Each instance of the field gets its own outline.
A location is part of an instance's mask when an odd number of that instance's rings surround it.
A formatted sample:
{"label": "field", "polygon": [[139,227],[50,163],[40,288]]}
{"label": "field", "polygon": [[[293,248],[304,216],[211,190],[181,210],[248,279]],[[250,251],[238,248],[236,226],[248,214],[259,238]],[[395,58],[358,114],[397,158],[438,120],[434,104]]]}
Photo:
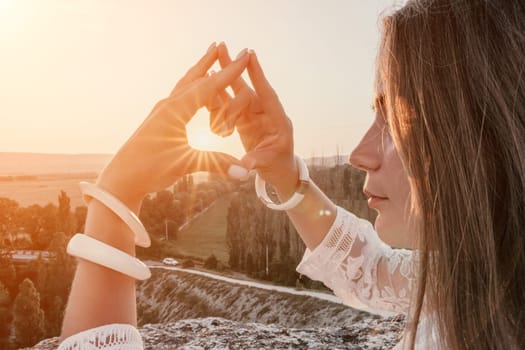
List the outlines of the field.
{"label": "field", "polygon": [[83,205],[78,185],[79,181],[95,181],[97,175],[109,161],[113,155],[107,154],[50,154],[28,153],[16,153],[0,152],[0,197],[6,197],[16,200],[23,207],[34,204],[45,205],[49,203],[58,204],[58,197],[60,190],[64,190],[71,199],[71,208],[73,209],[77,206]]}
{"label": "field", "polygon": [[18,153],[0,152],[0,175],[4,176],[11,175],[55,174],[70,174],[93,173],[99,173],[110,160],[112,156],[111,154],[53,154],[31,153]]}
{"label": "field", "polygon": [[79,181],[85,181],[94,182],[97,175],[96,173],[82,173],[78,174],[53,174],[28,176],[24,178],[15,178],[10,181],[3,177],[0,183],[0,197],[6,197],[17,201],[23,207],[35,204],[44,205],[51,203],[58,205],[58,196],[61,190],[65,191],[71,199],[71,207],[73,211],[76,206],[84,205],[78,185]]}
{"label": "field", "polygon": [[228,264],[229,256],[226,241],[227,214],[231,199],[230,195],[220,198],[202,215],[198,216],[179,232],[175,244],[177,253],[183,255],[196,257],[204,260],[212,254],[216,256],[219,261],[226,265]]}
{"label": "field", "polygon": [[[5,197],[16,200],[23,207],[34,204],[45,205],[51,203],[58,204],[58,197],[60,190],[64,190],[71,199],[71,209],[83,205],[78,185],[80,181],[95,182],[97,175],[112,158],[112,154],[49,154],[27,153],[16,153],[0,152],[0,197]],[[195,173],[194,178],[195,183],[207,181],[207,173]]]}

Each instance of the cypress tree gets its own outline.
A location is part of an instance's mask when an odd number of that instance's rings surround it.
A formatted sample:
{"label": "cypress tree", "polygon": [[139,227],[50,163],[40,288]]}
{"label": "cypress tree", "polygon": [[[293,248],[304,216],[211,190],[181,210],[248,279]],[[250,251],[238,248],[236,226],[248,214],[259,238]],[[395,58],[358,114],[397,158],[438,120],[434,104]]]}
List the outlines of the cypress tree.
{"label": "cypress tree", "polygon": [[59,204],[57,214],[57,228],[59,232],[62,232],[68,236],[71,234],[75,227],[71,213],[70,200],[66,192],[61,190],[58,199]]}
{"label": "cypress tree", "polygon": [[31,280],[26,278],[19,286],[19,292],[15,299],[13,311],[13,323],[16,339],[17,346],[22,347],[28,347],[32,346],[43,338],[45,334],[45,320],[44,313],[40,306],[40,296],[33,283]]}
{"label": "cypress tree", "polygon": [[51,304],[45,313],[46,317],[46,336],[51,337],[60,336],[61,324],[62,324],[65,305],[60,296],[56,295],[53,299]]}

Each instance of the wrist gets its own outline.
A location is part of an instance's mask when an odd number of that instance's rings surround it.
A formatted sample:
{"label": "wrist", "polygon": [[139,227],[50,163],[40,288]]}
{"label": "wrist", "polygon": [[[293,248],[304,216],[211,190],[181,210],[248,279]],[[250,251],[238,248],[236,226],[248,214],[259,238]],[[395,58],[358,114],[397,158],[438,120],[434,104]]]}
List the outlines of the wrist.
{"label": "wrist", "polygon": [[[148,247],[151,243],[149,236],[144,226],[137,215],[124,203],[118,198],[101,187],[94,184],[83,181],[79,183],[85,202],[89,204],[88,209],[88,213],[94,200],[98,201],[113,212],[135,235],[135,243],[140,246],[144,247]],[[134,208],[138,211],[140,208],[140,202],[133,202],[127,201],[127,204]]]}
{"label": "wrist", "polygon": [[291,198],[298,188],[299,186],[299,182],[298,175],[297,175],[290,178],[289,181],[283,181],[278,184],[274,185],[273,186],[279,199],[279,201],[283,202],[289,200],[287,199]]}
{"label": "wrist", "polygon": [[280,201],[285,201],[291,197],[295,193],[299,186],[299,171],[297,165],[294,160],[293,165],[287,173],[287,175],[282,176],[276,181],[272,185],[275,190]]}
{"label": "wrist", "polygon": [[129,229],[128,225],[124,222],[110,209],[105,205],[96,199],[94,199],[89,202],[84,233],[131,255],[135,255],[134,233]]}
{"label": "wrist", "polygon": [[[269,197],[265,187],[266,183],[259,174],[256,174],[255,181],[255,188],[258,198],[269,208],[273,210],[284,210],[288,211],[297,207],[303,200],[309,187],[310,181],[308,168],[305,161],[296,156],[294,158],[296,165],[298,176],[280,176],[277,185],[280,199],[280,203],[276,203]],[[286,195],[292,191],[290,198],[285,198]],[[288,174],[294,173],[297,171],[288,172]],[[295,184],[293,179],[297,179]],[[280,174],[284,174],[282,170]]]}
{"label": "wrist", "polygon": [[131,210],[135,215],[139,215],[140,209],[144,198],[146,194],[135,193],[127,188],[132,186],[124,186],[121,181],[117,181],[113,180],[106,176],[101,175],[96,182],[96,186],[109,193],[115,197],[119,200]]}

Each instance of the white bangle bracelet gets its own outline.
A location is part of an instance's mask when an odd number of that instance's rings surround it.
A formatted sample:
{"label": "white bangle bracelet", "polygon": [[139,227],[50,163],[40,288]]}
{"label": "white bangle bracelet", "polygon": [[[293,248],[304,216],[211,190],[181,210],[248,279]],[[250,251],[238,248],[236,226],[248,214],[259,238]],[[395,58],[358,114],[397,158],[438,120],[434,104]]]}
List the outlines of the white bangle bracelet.
{"label": "white bangle bracelet", "polygon": [[89,203],[93,197],[98,200],[120,217],[130,228],[135,233],[135,244],[142,247],[149,247],[151,243],[150,238],[145,228],[136,214],[131,211],[127,206],[114,196],[100,188],[94,184],[86,182],[80,182],[79,184],[86,204],[90,204]]}
{"label": "white bangle bracelet", "polygon": [[67,246],[67,253],[71,255],[103,266],[139,280],[144,280],[150,277],[151,273],[149,269],[143,262],[132,256],[107,244],[81,233],[76,233],[70,240]]}
{"label": "white bangle bracelet", "polygon": [[257,173],[255,179],[255,187],[258,198],[269,208],[275,210],[289,210],[295,207],[303,199],[310,182],[309,176],[309,172],[306,164],[303,159],[302,159],[295,155],[295,159],[298,165],[299,171],[299,184],[298,188],[291,198],[287,201],[283,203],[279,204],[272,201],[269,197],[266,190],[266,183]]}

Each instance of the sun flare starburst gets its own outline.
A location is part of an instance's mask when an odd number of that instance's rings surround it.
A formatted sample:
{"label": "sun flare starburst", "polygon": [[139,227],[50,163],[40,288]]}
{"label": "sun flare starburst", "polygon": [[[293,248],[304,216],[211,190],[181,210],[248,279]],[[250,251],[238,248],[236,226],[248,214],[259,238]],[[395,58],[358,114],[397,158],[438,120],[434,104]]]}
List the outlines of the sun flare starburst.
{"label": "sun flare starburst", "polygon": [[216,134],[212,133],[209,127],[209,116],[201,115],[203,113],[198,113],[186,126],[187,135],[189,144],[192,148],[203,151],[217,151],[224,139]]}

